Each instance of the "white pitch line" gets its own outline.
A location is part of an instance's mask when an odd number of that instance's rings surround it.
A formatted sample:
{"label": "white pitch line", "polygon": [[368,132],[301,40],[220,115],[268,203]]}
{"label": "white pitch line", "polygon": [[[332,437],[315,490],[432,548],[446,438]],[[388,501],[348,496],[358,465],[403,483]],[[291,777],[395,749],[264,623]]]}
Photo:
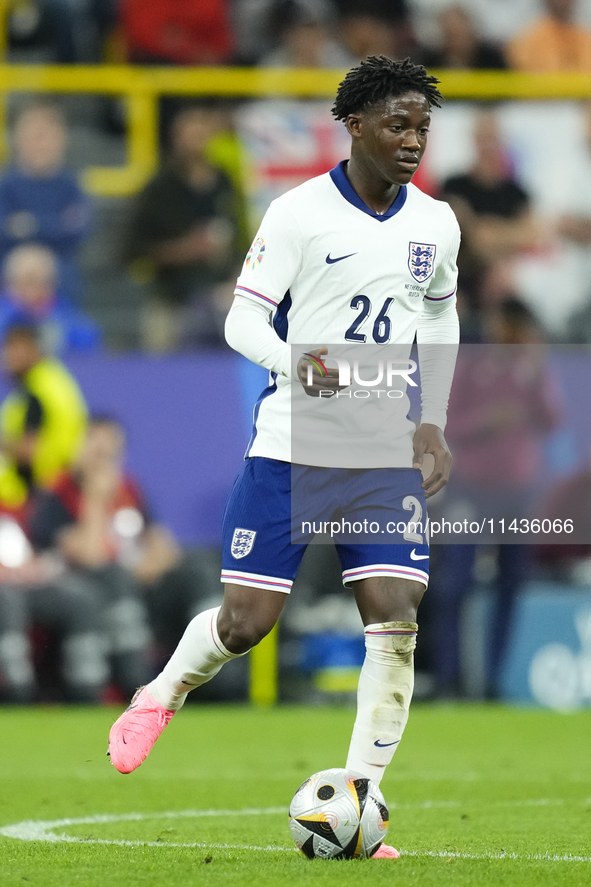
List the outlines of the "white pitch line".
{"label": "white pitch line", "polygon": [[476,854],[460,851],[407,851],[400,849],[401,856],[416,857],[449,858],[454,858],[472,860],[502,860],[506,859],[522,861],[572,862],[582,862],[587,863],[591,862],[591,856],[577,856],[569,854],[560,855],[552,854],[520,854],[512,852],[504,851],[496,853],[490,852]]}
{"label": "white pitch line", "polygon": [[[51,829],[79,825],[95,825],[160,819],[169,819],[240,816],[257,816],[285,814],[285,807],[270,807],[266,808],[244,808],[240,810],[218,809],[170,811],[147,813],[98,814],[92,816],[45,821],[29,820],[0,828],[0,836],[25,841],[40,841],[54,843],[70,843],[127,846],[137,846],[257,851],[262,852],[300,852],[294,847],[245,845],[224,843],[196,842],[142,841],[138,840],[87,838],[55,833]],[[498,852],[472,853],[461,851],[401,850],[401,856],[417,858],[452,858],[462,860],[500,860],[591,863],[591,856],[544,854],[521,854],[506,851]],[[559,799],[536,799],[522,802],[508,802],[515,805],[540,806],[563,802]],[[427,802],[415,806],[424,809],[439,806],[457,806],[456,802]]]}
{"label": "white pitch line", "polygon": [[[244,808],[240,810],[219,809],[169,811],[150,813],[97,814],[92,816],[73,818],[65,818],[51,821],[29,820],[0,828],[0,835],[27,841],[37,840],[46,841],[81,841],[86,840],[66,835],[56,835],[50,832],[50,829],[67,827],[75,825],[109,824],[120,822],[128,822],[149,820],[235,816],[259,816],[286,813],[285,807],[270,807],[268,808]],[[192,843],[175,846],[201,846],[198,844]],[[122,842],[136,844],[148,844],[151,842]],[[160,847],[164,842],[154,842]],[[104,839],[96,839],[97,842],[104,842]],[[118,841],[111,842],[106,843],[122,843]]]}

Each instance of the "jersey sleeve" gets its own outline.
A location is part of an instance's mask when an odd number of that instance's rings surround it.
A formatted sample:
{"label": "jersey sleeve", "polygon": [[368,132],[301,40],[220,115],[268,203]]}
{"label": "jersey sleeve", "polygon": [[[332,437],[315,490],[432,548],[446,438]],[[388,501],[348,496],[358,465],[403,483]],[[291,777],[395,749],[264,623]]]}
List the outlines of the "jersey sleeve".
{"label": "jersey sleeve", "polygon": [[425,308],[429,310],[429,305],[442,304],[445,300],[453,301],[456,293],[458,272],[457,265],[457,258],[460,242],[460,229],[453,211],[449,207],[449,223],[450,229],[447,244],[443,246],[443,254],[436,264],[435,270],[430,282],[425,298]]}
{"label": "jersey sleeve", "polygon": [[291,286],[301,267],[303,254],[303,240],[301,231],[296,219],[284,202],[278,200],[272,202],[265,215],[246,258],[235,288],[235,294],[249,298],[273,309],[277,306]]}
{"label": "jersey sleeve", "polygon": [[422,313],[417,326],[417,339],[421,378],[421,401],[422,409],[421,422],[435,425],[445,431],[447,416],[447,409],[456,360],[459,340],[459,324],[456,306],[457,272],[457,254],[459,249],[460,231],[454,215],[450,210],[450,223],[453,227],[441,261],[436,269],[424,300]]}
{"label": "jersey sleeve", "polygon": [[253,362],[271,371],[287,377],[291,376],[291,348],[286,342],[282,341],[271,324],[271,308],[262,302],[237,295],[226,319],[225,328],[226,341],[230,346]]}

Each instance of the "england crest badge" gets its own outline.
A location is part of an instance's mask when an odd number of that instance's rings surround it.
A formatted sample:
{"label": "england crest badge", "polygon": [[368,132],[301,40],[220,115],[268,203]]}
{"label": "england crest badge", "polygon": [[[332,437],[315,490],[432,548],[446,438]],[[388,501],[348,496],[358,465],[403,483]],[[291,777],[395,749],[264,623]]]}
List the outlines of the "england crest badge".
{"label": "england crest badge", "polygon": [[234,558],[239,559],[248,555],[253,547],[256,535],[256,531],[240,528],[235,528],[231,545],[231,553]]}
{"label": "england crest badge", "polygon": [[408,266],[413,277],[417,282],[421,283],[430,278],[433,273],[436,250],[436,245],[423,243],[409,242],[409,253]]}

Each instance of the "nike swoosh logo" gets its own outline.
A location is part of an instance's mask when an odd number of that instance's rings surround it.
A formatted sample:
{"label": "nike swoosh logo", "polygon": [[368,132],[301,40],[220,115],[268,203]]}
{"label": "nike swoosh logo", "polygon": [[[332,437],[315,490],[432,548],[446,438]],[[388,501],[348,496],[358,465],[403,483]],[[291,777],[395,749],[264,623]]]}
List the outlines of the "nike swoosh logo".
{"label": "nike swoosh logo", "polygon": [[419,560],[428,559],[430,555],[417,555],[416,553],[416,549],[411,550],[410,558],[413,560]]}
{"label": "nike swoosh logo", "polygon": [[333,264],[343,260],[352,256],[356,255],[358,253],[349,254],[344,256],[333,258],[330,257],[330,253],[326,256],[326,260],[325,260],[327,264]]}
{"label": "nike swoosh logo", "polygon": [[400,740],[390,743],[382,743],[378,740],[374,741],[374,746],[381,748],[389,747],[397,744],[401,741]]}
{"label": "nike swoosh logo", "polygon": [[184,681],[183,679],[181,682],[186,685],[192,687],[198,686],[196,684]]}

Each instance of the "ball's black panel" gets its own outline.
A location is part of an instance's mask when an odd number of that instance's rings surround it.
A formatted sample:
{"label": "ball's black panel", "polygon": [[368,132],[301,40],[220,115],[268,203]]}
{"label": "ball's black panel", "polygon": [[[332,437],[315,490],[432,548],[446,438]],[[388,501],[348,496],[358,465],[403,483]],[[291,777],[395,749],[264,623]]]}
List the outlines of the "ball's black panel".
{"label": "ball's black panel", "polygon": [[313,842],[314,838],[312,834],[304,843],[301,848],[302,852],[310,859],[314,859],[315,856]]}
{"label": "ball's black panel", "polygon": [[385,825],[389,824],[389,811],[387,807],[380,803],[374,796],[374,801],[378,807],[380,814]]}
{"label": "ball's black panel", "polygon": [[323,821],[304,819],[296,819],[296,821],[309,831],[322,837],[338,847],[342,847],[342,846],[332,829],[329,823]]}
{"label": "ball's black panel", "polygon": [[342,859],[350,859],[355,858],[355,853],[357,849],[359,841],[360,827],[358,827],[353,837],[349,843],[344,847],[342,852],[338,854],[335,858]]}
{"label": "ball's black panel", "polygon": [[335,788],[331,785],[325,784],[318,789],[317,793],[317,797],[321,800],[328,800],[332,798],[335,794]]}
{"label": "ball's black panel", "polygon": [[369,780],[366,778],[359,778],[354,780],[353,784],[356,790],[359,804],[360,818],[363,814],[368,794],[368,790]]}

